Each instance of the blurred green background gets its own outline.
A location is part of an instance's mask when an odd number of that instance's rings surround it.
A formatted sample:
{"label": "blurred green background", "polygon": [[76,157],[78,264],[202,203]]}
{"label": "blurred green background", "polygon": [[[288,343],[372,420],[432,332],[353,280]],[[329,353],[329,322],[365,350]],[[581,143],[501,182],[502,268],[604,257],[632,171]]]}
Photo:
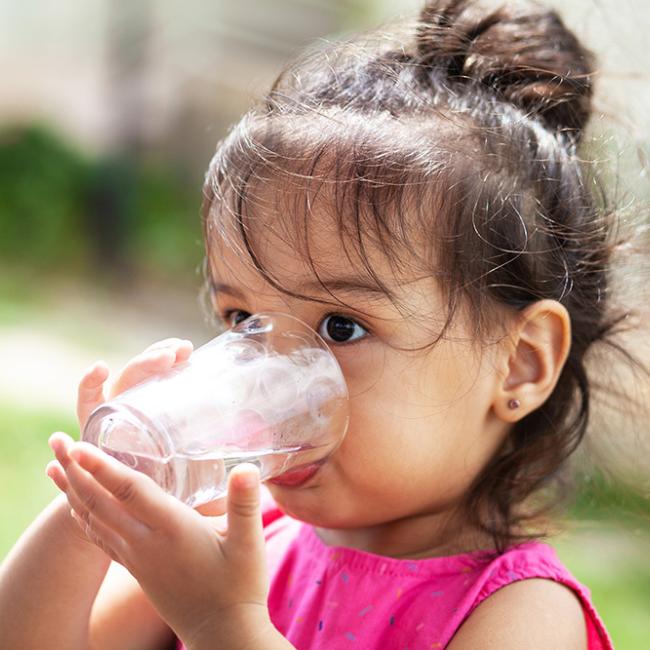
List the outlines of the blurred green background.
{"label": "blurred green background", "polygon": [[[421,2],[259,0],[237,3],[192,0],[183,4],[146,2],[118,3],[105,0],[16,3],[0,0],[0,70],[4,84],[0,109],[0,359],[0,559],[4,556],[28,524],[57,492],[43,471],[51,457],[46,440],[54,430],[79,435],[75,414],[76,385],[81,372],[96,359],[105,359],[113,372],[150,343],[169,336],[192,338],[196,347],[219,333],[199,301],[203,252],[199,215],[203,175],[217,142],[296,50],[317,38],[333,37],[417,11]],[[583,453],[580,463],[588,475],[569,514],[566,530],[553,542],[571,571],[588,586],[618,649],[650,648],[650,514],[646,463],[631,468],[597,436],[607,429],[647,450],[646,425],[621,419],[591,432],[593,457]],[[641,2],[584,2],[552,3],[601,59],[591,146],[609,165],[620,199],[648,203],[647,159],[650,128],[650,63],[644,40],[650,26],[650,10]],[[598,467],[593,459],[605,456],[619,467]]]}

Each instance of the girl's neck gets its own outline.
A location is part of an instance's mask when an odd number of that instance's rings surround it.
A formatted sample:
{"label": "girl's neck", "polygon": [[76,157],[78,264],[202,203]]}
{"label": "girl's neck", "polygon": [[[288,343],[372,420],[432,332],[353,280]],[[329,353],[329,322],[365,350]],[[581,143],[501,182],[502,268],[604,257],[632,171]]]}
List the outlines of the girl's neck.
{"label": "girl's neck", "polygon": [[397,559],[421,559],[453,555],[476,551],[493,551],[493,543],[490,536],[470,528],[467,524],[456,521],[447,513],[437,513],[420,515],[364,528],[352,528],[338,529],[314,527],[315,533],[327,546],[342,546]]}

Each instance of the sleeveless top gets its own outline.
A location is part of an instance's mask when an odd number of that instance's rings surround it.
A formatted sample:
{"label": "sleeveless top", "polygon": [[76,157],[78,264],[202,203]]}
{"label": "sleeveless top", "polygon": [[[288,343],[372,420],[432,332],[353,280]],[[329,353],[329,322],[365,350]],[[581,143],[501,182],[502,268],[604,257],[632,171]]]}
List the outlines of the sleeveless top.
{"label": "sleeveless top", "polygon": [[[460,626],[481,602],[499,589],[518,580],[537,578],[553,580],[569,587],[580,600],[585,618],[589,650],[611,650],[613,646],[607,631],[591,600],[589,591],[563,566],[552,547],[542,542],[528,542],[511,547],[499,556],[488,558],[480,551],[449,556],[412,560],[391,558],[351,548],[325,545],[311,526],[290,517],[280,510],[266,487],[261,485],[262,511],[270,585],[268,601],[270,616],[275,627],[299,650],[411,650],[445,648]],[[178,650],[185,648],[179,640]]]}

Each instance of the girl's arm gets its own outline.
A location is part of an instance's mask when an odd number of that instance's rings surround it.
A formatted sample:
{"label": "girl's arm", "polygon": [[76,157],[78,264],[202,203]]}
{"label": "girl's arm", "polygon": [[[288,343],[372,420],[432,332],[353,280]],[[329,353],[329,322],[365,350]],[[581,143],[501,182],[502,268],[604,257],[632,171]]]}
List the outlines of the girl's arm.
{"label": "girl's arm", "polygon": [[173,633],[157,613],[135,579],[122,567],[91,543],[80,537],[77,524],[72,520],[64,494],[54,500],[22,535],[0,568],[0,647],[24,650],[51,648],[106,650],[159,650],[168,646],[173,640]]}
{"label": "girl's arm", "polygon": [[90,618],[90,640],[89,647],[93,650],[161,650],[171,647],[175,636],[169,627],[161,618],[138,583],[125,568],[116,562],[112,562],[93,606]]}
{"label": "girl's arm", "polygon": [[22,535],[0,567],[0,645],[4,648],[27,650],[39,650],[45,648],[88,649],[88,623],[92,604],[110,563],[110,557],[79,534],[79,529],[70,515],[70,507],[64,494],[52,501]]}

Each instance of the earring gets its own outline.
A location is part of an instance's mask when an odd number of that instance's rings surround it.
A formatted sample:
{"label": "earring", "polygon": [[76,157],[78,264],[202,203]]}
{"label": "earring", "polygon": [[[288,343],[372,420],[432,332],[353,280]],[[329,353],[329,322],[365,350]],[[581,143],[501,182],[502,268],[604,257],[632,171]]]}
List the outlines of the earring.
{"label": "earring", "polygon": [[520,402],[518,399],[512,398],[514,399],[510,399],[508,403],[508,407],[511,409],[516,409],[520,406]]}

